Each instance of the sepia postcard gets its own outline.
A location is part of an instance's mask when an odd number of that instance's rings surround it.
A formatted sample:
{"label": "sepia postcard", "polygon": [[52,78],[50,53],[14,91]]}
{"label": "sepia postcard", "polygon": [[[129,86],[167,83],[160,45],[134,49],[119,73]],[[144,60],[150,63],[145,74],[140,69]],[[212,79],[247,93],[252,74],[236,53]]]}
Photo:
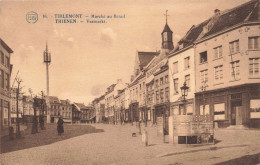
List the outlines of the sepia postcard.
{"label": "sepia postcard", "polygon": [[186,164],[251,165],[260,164],[260,9],[260,0],[145,0],[0,0],[0,161],[0,165],[48,165],[123,164],[182,165]]}

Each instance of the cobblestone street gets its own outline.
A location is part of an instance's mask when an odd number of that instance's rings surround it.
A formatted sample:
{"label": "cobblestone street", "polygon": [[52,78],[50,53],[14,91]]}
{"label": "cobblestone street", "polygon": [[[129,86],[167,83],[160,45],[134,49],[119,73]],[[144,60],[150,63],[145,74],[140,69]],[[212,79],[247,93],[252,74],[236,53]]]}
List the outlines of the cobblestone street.
{"label": "cobblestone street", "polygon": [[[132,137],[132,133],[138,131],[137,126],[125,125],[124,126],[118,125],[94,124],[92,126],[99,130],[104,130],[104,132],[100,131],[96,133],[90,133],[45,145],[37,147],[19,150],[12,152],[5,153],[1,155],[1,164],[5,165],[16,164],[51,164],[100,164],[219,164],[255,164],[259,163],[260,144],[259,140],[260,134],[260,130],[241,130],[219,129],[215,130],[215,137],[217,140],[217,144],[213,145],[192,145],[176,145],[165,143],[163,143],[162,138],[158,137],[156,132],[156,128],[152,127],[147,127],[149,139],[149,147],[144,147],[142,143],[142,136],[137,134],[137,137]],[[44,136],[48,136],[48,130],[45,130]],[[89,125],[80,125],[80,127],[89,127]],[[65,129],[65,134],[61,136],[66,136],[66,126]],[[34,135],[39,137],[41,133]],[[49,136],[54,138],[54,134]]]}

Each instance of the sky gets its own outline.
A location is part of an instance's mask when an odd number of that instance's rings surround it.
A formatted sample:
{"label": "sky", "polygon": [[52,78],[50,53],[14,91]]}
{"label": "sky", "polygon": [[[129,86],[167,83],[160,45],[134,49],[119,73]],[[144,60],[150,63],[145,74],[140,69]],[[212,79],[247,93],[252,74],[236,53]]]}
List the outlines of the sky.
{"label": "sky", "polygon": [[[249,0],[149,0],[145,1],[141,0],[74,0],[42,1],[38,0],[30,1],[18,1],[14,0],[10,1],[0,0],[0,37],[14,52],[11,56],[11,63],[13,67],[11,78],[11,85],[13,84],[14,78],[19,70],[18,77],[23,80],[22,84],[24,93],[29,94],[28,89],[31,88],[34,94],[39,94],[41,90],[46,92],[46,66],[43,62],[43,53],[48,42],[48,48],[51,53],[52,61],[49,67],[50,77],[50,96],[57,96],[61,99],[69,99],[73,102],[79,102],[87,104],[97,97],[103,94],[107,87],[120,79],[127,83],[130,81],[130,75],[133,74],[134,62],[137,51],[153,51],[160,50],[161,46],[161,33],[165,24],[165,13],[168,9],[168,24],[173,32],[173,38],[174,46],[179,41],[192,26],[200,23],[213,16],[215,9],[224,10],[235,7],[248,1]],[[55,14],[82,14],[83,19],[77,19],[78,23],[55,23]],[[95,19],[96,20],[105,20],[107,23],[87,23],[85,19],[94,20],[90,18],[92,14],[98,16],[103,15],[108,16],[121,15],[125,18],[117,18]],[[26,14],[31,11],[38,13],[38,22],[29,24],[26,20]],[[48,18],[43,18],[44,14]]]}

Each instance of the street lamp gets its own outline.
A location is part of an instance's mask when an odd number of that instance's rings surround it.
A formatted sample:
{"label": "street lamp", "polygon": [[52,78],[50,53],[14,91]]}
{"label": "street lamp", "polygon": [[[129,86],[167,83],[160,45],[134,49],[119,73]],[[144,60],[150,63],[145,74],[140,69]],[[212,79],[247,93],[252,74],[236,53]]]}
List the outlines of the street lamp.
{"label": "street lamp", "polygon": [[184,113],[185,115],[186,113],[186,106],[185,108],[186,96],[188,95],[188,91],[189,87],[185,84],[187,83],[185,81],[183,85],[181,88],[182,95],[183,99]]}

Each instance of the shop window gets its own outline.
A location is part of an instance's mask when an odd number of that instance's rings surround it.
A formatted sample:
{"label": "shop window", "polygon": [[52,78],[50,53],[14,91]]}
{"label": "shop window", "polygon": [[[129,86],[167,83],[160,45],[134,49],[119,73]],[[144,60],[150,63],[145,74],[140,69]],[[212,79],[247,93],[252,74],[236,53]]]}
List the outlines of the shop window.
{"label": "shop window", "polygon": [[151,110],[149,109],[147,113],[149,114],[147,114],[148,116],[148,121],[152,120],[151,119]]}
{"label": "shop window", "polygon": [[255,119],[260,119],[260,99],[253,99],[255,100],[250,100],[250,118]]}
{"label": "shop window", "polygon": [[219,104],[214,104],[214,120],[225,120],[225,103],[221,103]]}
{"label": "shop window", "polygon": [[210,115],[209,106],[208,104],[204,105],[200,105],[200,115]]}
{"label": "shop window", "polygon": [[193,111],[192,104],[187,104],[186,107],[186,112],[187,110],[186,114],[188,115],[192,115],[193,113]]}

